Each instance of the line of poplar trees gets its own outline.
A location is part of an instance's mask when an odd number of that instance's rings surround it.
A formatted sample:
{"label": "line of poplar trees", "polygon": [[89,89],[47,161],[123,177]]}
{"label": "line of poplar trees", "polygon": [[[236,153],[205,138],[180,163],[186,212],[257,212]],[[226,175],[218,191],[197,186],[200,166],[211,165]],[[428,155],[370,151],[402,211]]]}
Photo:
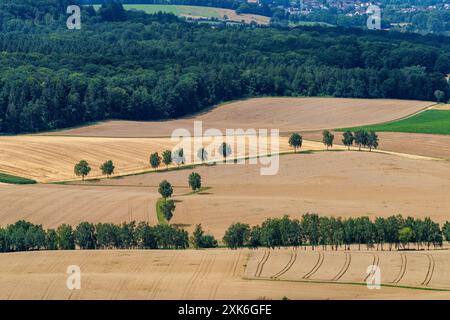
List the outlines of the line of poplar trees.
{"label": "line of poplar trees", "polygon": [[[324,250],[328,248],[350,250],[350,245],[358,245],[358,251],[363,244],[368,249],[384,250],[405,249],[437,248],[442,246],[444,239],[450,242],[450,221],[441,226],[429,218],[421,219],[410,217],[404,218],[400,215],[391,216],[386,218],[380,217],[371,220],[367,217],[348,218],[346,219],[320,216],[316,214],[305,214],[299,219],[292,219],[288,216],[268,219],[261,224],[251,227],[247,224],[233,223],[226,232],[222,240],[226,246],[233,249],[244,247],[268,247],[273,248],[289,246],[310,246],[313,250],[318,246],[322,246]],[[74,228],[67,224],[62,224],[58,228],[45,230],[42,226],[21,220],[0,229],[0,252],[11,252],[41,250],[108,249],[185,249],[190,246],[194,248],[208,248],[217,247],[218,243],[214,237],[204,233],[201,225],[197,225],[190,238],[187,231],[174,225],[162,224],[151,226],[146,222],[125,222],[121,224],[82,222]]]}
{"label": "line of poplar trees", "polygon": [[362,245],[366,245],[367,249],[386,250],[410,248],[411,243],[418,249],[425,247],[428,249],[432,246],[439,247],[443,245],[443,238],[450,242],[450,223],[446,222],[441,229],[440,225],[429,218],[421,219],[410,217],[404,218],[400,215],[394,215],[386,218],[378,217],[372,220],[367,217],[347,218],[323,217],[316,214],[305,214],[299,219],[292,219],[288,217],[268,219],[260,225],[251,227],[247,224],[237,223],[231,225],[225,234],[223,241],[229,248],[250,247],[269,247],[273,248],[287,246],[311,246],[313,250],[317,246],[321,246],[326,250],[328,246],[333,250],[340,248],[350,251],[350,245],[358,245],[358,251]]}
{"label": "line of poplar trees", "polygon": [[82,249],[186,249],[189,245],[189,237],[188,232],[178,227],[166,224],[162,225],[151,226],[146,222],[142,222],[138,223],[134,222],[120,224],[104,223],[93,224],[88,222],[82,222],[74,228],[67,224],[62,224],[58,228],[45,230],[41,225],[36,225],[26,221],[20,220],[13,224],[9,225],[5,228],[0,228],[0,252],[10,252],[40,250],[73,250],[77,248]]}

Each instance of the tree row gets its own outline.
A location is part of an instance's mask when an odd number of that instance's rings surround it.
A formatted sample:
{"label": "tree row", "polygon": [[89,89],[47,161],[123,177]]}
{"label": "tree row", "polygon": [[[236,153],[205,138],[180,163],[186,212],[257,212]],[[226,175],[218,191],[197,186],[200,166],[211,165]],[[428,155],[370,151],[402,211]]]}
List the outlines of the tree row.
{"label": "tree row", "polygon": [[228,248],[253,247],[267,247],[271,248],[289,246],[311,246],[313,250],[317,246],[321,246],[326,250],[329,246],[333,251],[341,247],[349,251],[352,245],[358,245],[358,251],[362,245],[366,245],[367,249],[385,250],[400,249],[409,249],[411,244],[419,249],[425,246],[428,250],[430,246],[439,247],[443,245],[443,239],[450,241],[450,223],[446,222],[441,229],[440,225],[429,218],[421,219],[410,217],[404,218],[400,215],[392,216],[386,218],[378,217],[373,220],[367,217],[350,218],[346,219],[320,216],[316,214],[305,214],[299,219],[292,219],[287,216],[280,218],[268,219],[260,225],[251,227],[247,224],[235,223],[228,228],[223,239]]}
{"label": "tree row", "polygon": [[95,224],[87,222],[82,222],[74,228],[67,224],[62,224],[58,228],[45,230],[41,225],[37,225],[21,220],[4,228],[0,228],[0,252],[13,252],[39,250],[54,250],[95,249],[184,249],[190,246],[196,248],[213,247],[217,246],[217,241],[211,236],[204,233],[201,225],[197,225],[190,238],[187,231],[176,226],[166,224],[151,226],[146,222],[132,222],[119,224],[107,223],[101,223]]}

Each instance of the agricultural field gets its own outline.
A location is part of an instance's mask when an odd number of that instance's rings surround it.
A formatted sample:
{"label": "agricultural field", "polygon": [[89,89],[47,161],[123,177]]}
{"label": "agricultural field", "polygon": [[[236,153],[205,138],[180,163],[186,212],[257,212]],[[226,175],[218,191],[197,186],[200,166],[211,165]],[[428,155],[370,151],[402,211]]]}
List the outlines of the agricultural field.
{"label": "agricultural field", "polygon": [[[63,223],[77,224],[85,220],[92,222],[121,222],[135,220],[156,223],[155,205],[158,198],[158,184],[165,179],[171,182],[174,188],[173,198],[177,206],[174,217],[171,222],[192,231],[196,224],[201,223],[206,231],[221,239],[229,225],[236,221],[240,221],[255,225],[270,217],[280,217],[287,214],[295,218],[306,212],[314,212],[322,215],[347,217],[365,215],[372,217],[396,214],[410,215],[423,218],[429,216],[436,221],[443,222],[448,219],[450,204],[448,198],[450,167],[446,161],[416,159],[381,153],[336,151],[281,156],[279,173],[273,176],[260,176],[259,165],[221,164],[198,167],[192,170],[165,171],[97,181],[75,182],[67,185],[53,185],[43,184],[24,186],[0,185],[0,202],[4,204],[0,210],[0,221],[5,224],[24,219],[50,227],[55,227]],[[188,186],[187,177],[193,170],[202,176],[202,184],[209,189],[194,195]]]}
{"label": "agricultural field", "polygon": [[[90,126],[45,134],[0,137],[0,147],[3,151],[0,155],[0,171],[42,182],[52,182],[77,179],[73,171],[74,164],[82,159],[87,160],[92,167],[91,178],[101,177],[100,164],[107,160],[114,160],[116,167],[116,175],[132,174],[151,170],[148,160],[150,153],[163,151],[174,147],[177,143],[169,138],[175,129],[184,128],[194,135],[194,121],[201,121],[203,133],[208,136],[207,129],[216,128],[226,135],[226,129],[241,128],[245,130],[250,128],[261,129],[278,129],[283,133],[296,130],[303,131],[371,123],[396,119],[421,110],[429,106],[429,102],[382,100],[334,99],[324,98],[258,98],[226,104],[196,116],[177,120],[154,122],[111,121]],[[288,143],[288,137],[285,133],[280,139],[280,152],[292,151]],[[305,141],[303,150],[324,150],[324,145]],[[202,143],[210,143],[206,137]],[[245,153],[236,156],[245,157]]]}
{"label": "agricultural field", "polygon": [[[373,130],[379,132],[395,132],[418,133],[435,134],[450,135],[450,110],[440,110],[428,110],[402,120],[395,121],[382,124],[377,124],[349,129],[353,131],[360,129]],[[345,130],[344,128],[339,131]]]}
{"label": "agricultural field", "polygon": [[[434,107],[432,102],[318,98],[259,98],[225,104],[194,116],[177,120],[148,122],[110,121],[80,128],[42,134],[0,137],[0,170],[9,173],[41,182],[33,185],[0,184],[0,220],[2,225],[12,224],[21,218],[51,229],[65,223],[75,226],[83,221],[119,223],[133,221],[145,221],[152,225],[159,224],[155,208],[159,199],[158,184],[166,178],[173,185],[176,208],[171,224],[181,227],[192,233],[196,225],[201,223],[204,231],[220,241],[228,227],[236,221],[256,225],[267,219],[287,215],[296,218],[307,212],[334,217],[378,216],[385,217],[396,214],[421,218],[429,217],[441,224],[449,219],[450,164],[444,160],[449,149],[446,135],[380,132],[380,150],[349,150],[340,144],[341,133],[336,132],[335,144],[329,153],[320,141],[321,129],[370,125],[407,117]],[[434,289],[450,289],[449,278],[445,268],[449,261],[448,250],[412,252],[368,252],[361,250],[330,252],[286,249],[275,250],[229,250],[225,249],[156,251],[126,250],[9,253],[0,255],[0,298],[67,299],[111,298],[162,299],[256,299],[261,298],[280,299],[285,296],[291,299],[394,299],[449,298],[449,292]],[[223,164],[220,160],[184,169],[172,165],[154,170],[148,164],[150,153],[172,148],[175,144],[170,138],[173,129],[186,128],[192,132],[195,120],[202,121],[203,129],[250,128],[279,128],[281,132],[279,172],[273,176],[260,175],[261,165]],[[65,269],[68,264],[78,264],[84,269],[83,291],[71,292],[65,289]],[[386,286],[379,290],[368,290],[364,285],[365,267],[374,261],[382,270]],[[73,165],[82,158],[88,160],[94,170],[85,182],[73,174]],[[108,158],[114,160],[117,174],[109,179],[103,177],[97,167]],[[300,152],[294,155],[288,143],[289,133],[299,131],[304,138]],[[188,185],[188,176],[193,170],[201,175],[203,190],[194,194]],[[395,142],[395,137],[385,138],[388,134],[409,136],[411,143]],[[424,146],[420,150],[422,136],[427,136],[429,144],[438,139],[432,148]]]}
{"label": "agricultural field", "polygon": [[[63,1],[34,0],[18,6],[15,0],[0,1],[0,231],[0,300],[75,300],[94,299],[193,300],[276,300],[299,299],[450,299],[450,81],[450,40],[443,36],[335,27],[318,22],[301,22],[292,28],[288,18],[303,19],[308,8],[283,8],[255,2],[226,1],[231,10],[204,6],[124,4],[119,0],[102,1],[102,5],[80,7]],[[378,10],[358,5],[359,18],[368,29],[378,28]],[[180,313],[198,316],[209,307],[188,308],[189,302],[175,302],[187,308]],[[243,14],[241,10],[268,15]]]}
{"label": "agricultural field", "polygon": [[[450,160],[450,135],[442,135],[410,133],[390,132],[378,132],[379,140],[379,150],[408,154],[434,158]],[[322,138],[322,131],[312,131],[303,133],[303,138],[312,141],[321,142]],[[337,143],[341,143],[342,132],[333,131],[333,134],[338,138]]]}
{"label": "agricultural field", "polygon": [[[295,251],[287,248],[278,250],[235,250],[217,249],[209,250],[159,251],[121,250],[26,252],[0,255],[0,299],[187,299],[281,299],[285,297],[292,299],[449,299],[450,291],[436,291],[450,288],[447,266],[450,261],[449,253],[445,250],[402,254],[397,252],[355,252],[305,251],[300,248]],[[365,268],[375,260],[381,270],[383,287],[379,290],[368,290],[365,285]],[[81,290],[68,291],[66,287],[66,267],[72,264],[79,264],[83,270]],[[430,273],[430,262],[434,268]],[[318,257],[322,263],[317,265]]]}
{"label": "agricultural field", "polygon": [[[123,6],[127,10],[138,10],[143,11],[149,14],[154,14],[159,12],[172,13],[178,16],[195,20],[202,19],[209,19],[214,18],[223,21],[235,22],[242,23],[240,22],[249,23],[254,22],[261,25],[268,25],[270,22],[270,18],[265,16],[250,14],[237,14],[235,10],[211,7],[196,6],[174,5],[138,4],[128,4]],[[98,5],[93,7],[99,8]]]}
{"label": "agricultural field", "polygon": [[257,98],[227,103],[196,115],[176,120],[140,122],[128,121],[109,121],[89,126],[55,132],[46,133],[42,135],[105,137],[169,137],[175,129],[184,128],[193,131],[193,121],[202,121],[204,130],[214,128],[224,131],[228,128],[240,128],[244,129],[253,128],[271,128],[278,129],[282,132],[298,131],[302,132],[307,131],[358,126],[390,121],[405,117],[434,105],[434,102],[402,100],[376,99],[314,98],[298,98],[269,97],[265,98]]}

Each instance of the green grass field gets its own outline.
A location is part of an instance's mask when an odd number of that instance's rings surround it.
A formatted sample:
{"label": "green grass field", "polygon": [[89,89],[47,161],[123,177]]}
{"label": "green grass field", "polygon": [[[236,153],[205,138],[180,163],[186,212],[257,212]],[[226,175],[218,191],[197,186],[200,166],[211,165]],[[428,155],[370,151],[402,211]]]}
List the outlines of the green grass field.
{"label": "green grass field", "polygon": [[450,110],[427,110],[416,115],[402,120],[382,124],[378,124],[360,127],[337,129],[337,131],[342,131],[349,130],[354,131],[360,129],[373,130],[379,132],[395,132],[416,133],[439,134],[443,134],[447,135],[450,134]]}
{"label": "green grass field", "polygon": [[[189,16],[211,18],[222,18],[219,13],[218,8],[195,6],[169,5],[153,5],[138,4],[134,5],[124,5],[125,10],[140,10],[145,12],[149,14],[153,14],[159,12],[172,13],[178,16]],[[94,5],[96,11],[101,5]]]}
{"label": "green grass field", "polygon": [[34,180],[28,179],[11,175],[6,174],[4,173],[0,173],[0,183],[17,184],[34,184],[37,182]]}
{"label": "green grass field", "polygon": [[157,219],[159,224],[167,224],[167,221],[164,215],[163,211],[162,206],[164,203],[165,199],[161,198],[157,200],[156,207]]}

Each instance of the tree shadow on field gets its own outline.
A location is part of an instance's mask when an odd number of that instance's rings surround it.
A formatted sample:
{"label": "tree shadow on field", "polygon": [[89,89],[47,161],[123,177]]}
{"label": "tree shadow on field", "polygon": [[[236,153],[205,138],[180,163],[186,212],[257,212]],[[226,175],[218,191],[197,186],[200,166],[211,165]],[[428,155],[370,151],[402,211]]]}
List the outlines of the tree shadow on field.
{"label": "tree shadow on field", "polygon": [[172,226],[182,228],[186,228],[191,226],[191,224],[179,223],[177,224],[172,224]]}

